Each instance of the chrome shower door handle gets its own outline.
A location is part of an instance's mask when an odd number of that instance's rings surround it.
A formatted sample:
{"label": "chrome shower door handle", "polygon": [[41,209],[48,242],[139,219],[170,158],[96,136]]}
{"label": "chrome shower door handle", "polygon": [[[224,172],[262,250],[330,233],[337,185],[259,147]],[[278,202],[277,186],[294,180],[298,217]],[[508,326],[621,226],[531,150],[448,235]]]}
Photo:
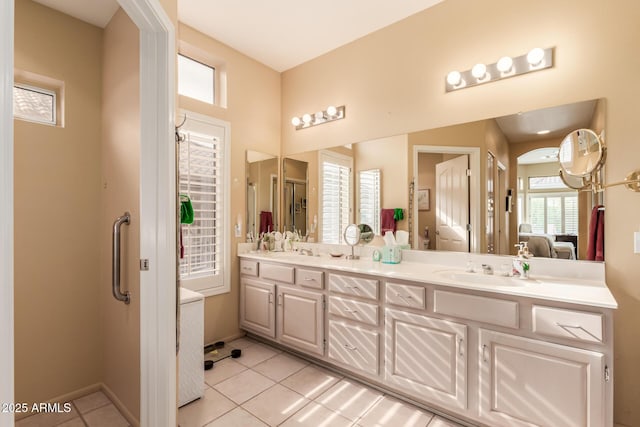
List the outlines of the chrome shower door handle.
{"label": "chrome shower door handle", "polygon": [[130,304],[130,292],[122,293],[120,286],[120,249],[121,245],[120,240],[120,232],[122,224],[130,224],[130,212],[125,212],[123,216],[117,218],[113,224],[112,247],[112,289],[113,295],[116,300],[124,302],[126,304]]}

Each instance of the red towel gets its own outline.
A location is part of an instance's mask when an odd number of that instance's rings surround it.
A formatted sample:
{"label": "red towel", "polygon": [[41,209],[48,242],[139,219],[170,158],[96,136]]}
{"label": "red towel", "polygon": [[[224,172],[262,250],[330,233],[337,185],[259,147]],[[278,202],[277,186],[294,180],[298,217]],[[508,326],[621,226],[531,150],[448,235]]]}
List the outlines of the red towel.
{"label": "red towel", "polygon": [[598,261],[604,261],[604,208],[601,204],[593,208],[589,225],[589,235],[587,249],[587,260]]}
{"label": "red towel", "polygon": [[384,235],[386,231],[391,231],[395,233],[396,229],[396,222],[394,218],[394,209],[381,209],[381,235],[385,236]]}
{"label": "red towel", "polygon": [[272,213],[268,211],[261,211],[260,214],[260,226],[259,233],[268,233],[272,231],[273,231],[273,224]]}

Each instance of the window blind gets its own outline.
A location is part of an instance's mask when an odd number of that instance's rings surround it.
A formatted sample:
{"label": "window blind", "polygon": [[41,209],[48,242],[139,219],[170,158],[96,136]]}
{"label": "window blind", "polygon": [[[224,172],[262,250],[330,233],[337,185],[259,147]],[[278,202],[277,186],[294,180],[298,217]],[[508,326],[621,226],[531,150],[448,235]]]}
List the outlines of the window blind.
{"label": "window blind", "polygon": [[528,217],[534,233],[563,234],[577,234],[578,230],[578,199],[576,194],[548,194],[546,195],[530,195],[528,206]]}
{"label": "window blind", "polygon": [[[207,137],[188,132],[185,136],[185,140],[180,144],[179,187],[180,194],[185,194],[190,198],[194,212],[194,220],[192,224],[182,224],[182,241],[184,248],[184,255],[180,263],[180,275],[182,279],[211,276],[218,280],[222,280],[224,241],[223,237],[224,223],[224,200],[223,196],[224,176],[223,146],[219,139],[214,137]],[[215,280],[211,285],[216,285]]]}
{"label": "window blind", "polygon": [[346,166],[326,160],[323,160],[322,166],[322,242],[338,244],[342,243],[344,230],[349,223],[351,194],[350,193],[350,177],[351,169]]}
{"label": "window blind", "polygon": [[380,235],[380,170],[376,170],[359,171],[359,202],[360,222],[371,226],[376,235]]}

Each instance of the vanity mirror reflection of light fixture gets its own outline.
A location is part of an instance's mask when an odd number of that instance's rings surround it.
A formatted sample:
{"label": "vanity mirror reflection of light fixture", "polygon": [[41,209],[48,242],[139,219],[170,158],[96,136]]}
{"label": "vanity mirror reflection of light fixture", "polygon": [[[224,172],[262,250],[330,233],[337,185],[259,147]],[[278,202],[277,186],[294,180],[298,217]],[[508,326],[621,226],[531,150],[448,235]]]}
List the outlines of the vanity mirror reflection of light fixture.
{"label": "vanity mirror reflection of light fixture", "polygon": [[528,53],[515,57],[503,56],[495,63],[488,64],[478,63],[469,70],[463,71],[452,71],[447,74],[445,85],[446,92],[449,92],[510,77],[541,70],[549,68],[553,66],[553,54],[554,48],[543,48],[537,47],[532,49]]}

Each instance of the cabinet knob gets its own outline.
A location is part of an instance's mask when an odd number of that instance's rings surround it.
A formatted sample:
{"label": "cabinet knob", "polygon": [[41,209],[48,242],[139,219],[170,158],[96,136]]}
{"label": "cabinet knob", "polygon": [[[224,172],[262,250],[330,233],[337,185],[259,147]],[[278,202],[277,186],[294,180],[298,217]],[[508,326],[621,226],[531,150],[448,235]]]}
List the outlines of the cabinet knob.
{"label": "cabinet knob", "polygon": [[353,346],[349,344],[344,344],[344,347],[349,350],[353,351],[357,350],[357,347]]}

